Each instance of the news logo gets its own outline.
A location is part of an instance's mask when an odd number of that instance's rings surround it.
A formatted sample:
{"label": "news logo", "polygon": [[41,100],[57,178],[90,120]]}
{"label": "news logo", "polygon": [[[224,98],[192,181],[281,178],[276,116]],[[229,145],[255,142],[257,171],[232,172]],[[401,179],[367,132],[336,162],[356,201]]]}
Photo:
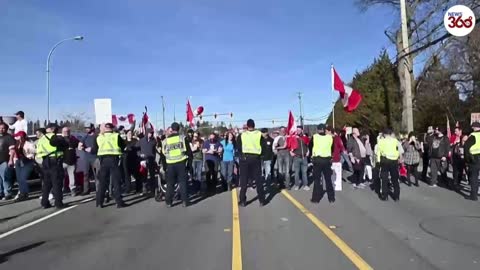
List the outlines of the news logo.
{"label": "news logo", "polygon": [[447,10],[444,16],[444,25],[446,29],[451,35],[459,37],[465,36],[471,33],[475,26],[475,16],[472,10],[466,6],[462,5],[455,5]]}

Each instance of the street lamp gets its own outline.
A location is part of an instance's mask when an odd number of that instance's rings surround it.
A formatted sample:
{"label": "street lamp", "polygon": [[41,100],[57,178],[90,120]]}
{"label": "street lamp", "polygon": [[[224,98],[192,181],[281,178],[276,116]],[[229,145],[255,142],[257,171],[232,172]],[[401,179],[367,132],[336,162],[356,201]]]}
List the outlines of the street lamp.
{"label": "street lamp", "polygon": [[47,79],[47,122],[50,122],[50,66],[50,60],[51,56],[57,47],[64,42],[73,40],[74,41],[80,41],[84,39],[84,37],[82,36],[74,36],[76,37],[69,38],[62,40],[54,45],[48,54],[46,71]]}

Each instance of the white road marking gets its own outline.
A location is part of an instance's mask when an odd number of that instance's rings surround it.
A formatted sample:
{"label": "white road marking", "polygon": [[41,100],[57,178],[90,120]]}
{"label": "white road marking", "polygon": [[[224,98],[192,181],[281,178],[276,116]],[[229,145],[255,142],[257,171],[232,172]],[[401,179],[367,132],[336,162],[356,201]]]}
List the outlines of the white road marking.
{"label": "white road marking", "polygon": [[95,200],[97,198],[93,197],[91,198],[90,198],[80,201],[80,203],[84,203]]}
{"label": "white road marking", "polygon": [[55,212],[51,214],[29,223],[21,226],[12,230],[7,232],[0,235],[0,239],[2,239],[8,236],[24,229],[32,226],[50,218],[60,214],[74,208],[78,206],[79,205],[74,205],[69,207],[68,207]]}

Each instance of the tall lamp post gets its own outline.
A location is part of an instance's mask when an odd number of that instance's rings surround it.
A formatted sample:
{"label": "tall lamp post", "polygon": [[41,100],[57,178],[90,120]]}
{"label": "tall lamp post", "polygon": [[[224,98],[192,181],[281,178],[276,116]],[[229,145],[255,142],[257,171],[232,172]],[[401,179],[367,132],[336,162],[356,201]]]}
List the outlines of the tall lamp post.
{"label": "tall lamp post", "polygon": [[47,62],[46,72],[47,80],[46,85],[47,83],[47,122],[50,122],[50,62],[51,56],[57,47],[61,44],[67,41],[80,41],[84,39],[84,37],[82,36],[76,36],[74,37],[65,39],[60,41],[53,46],[48,55]]}

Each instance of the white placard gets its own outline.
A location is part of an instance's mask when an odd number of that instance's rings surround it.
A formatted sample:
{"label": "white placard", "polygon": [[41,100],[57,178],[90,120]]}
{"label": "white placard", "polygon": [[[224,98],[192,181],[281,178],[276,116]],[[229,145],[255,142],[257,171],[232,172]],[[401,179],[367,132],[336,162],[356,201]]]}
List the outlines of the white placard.
{"label": "white placard", "polygon": [[111,123],[112,121],[112,112],[111,99],[96,99],[94,100],[95,110],[95,121],[97,125],[99,125],[103,123]]}
{"label": "white placard", "polygon": [[471,124],[473,124],[475,122],[480,122],[480,113],[471,113]]}

